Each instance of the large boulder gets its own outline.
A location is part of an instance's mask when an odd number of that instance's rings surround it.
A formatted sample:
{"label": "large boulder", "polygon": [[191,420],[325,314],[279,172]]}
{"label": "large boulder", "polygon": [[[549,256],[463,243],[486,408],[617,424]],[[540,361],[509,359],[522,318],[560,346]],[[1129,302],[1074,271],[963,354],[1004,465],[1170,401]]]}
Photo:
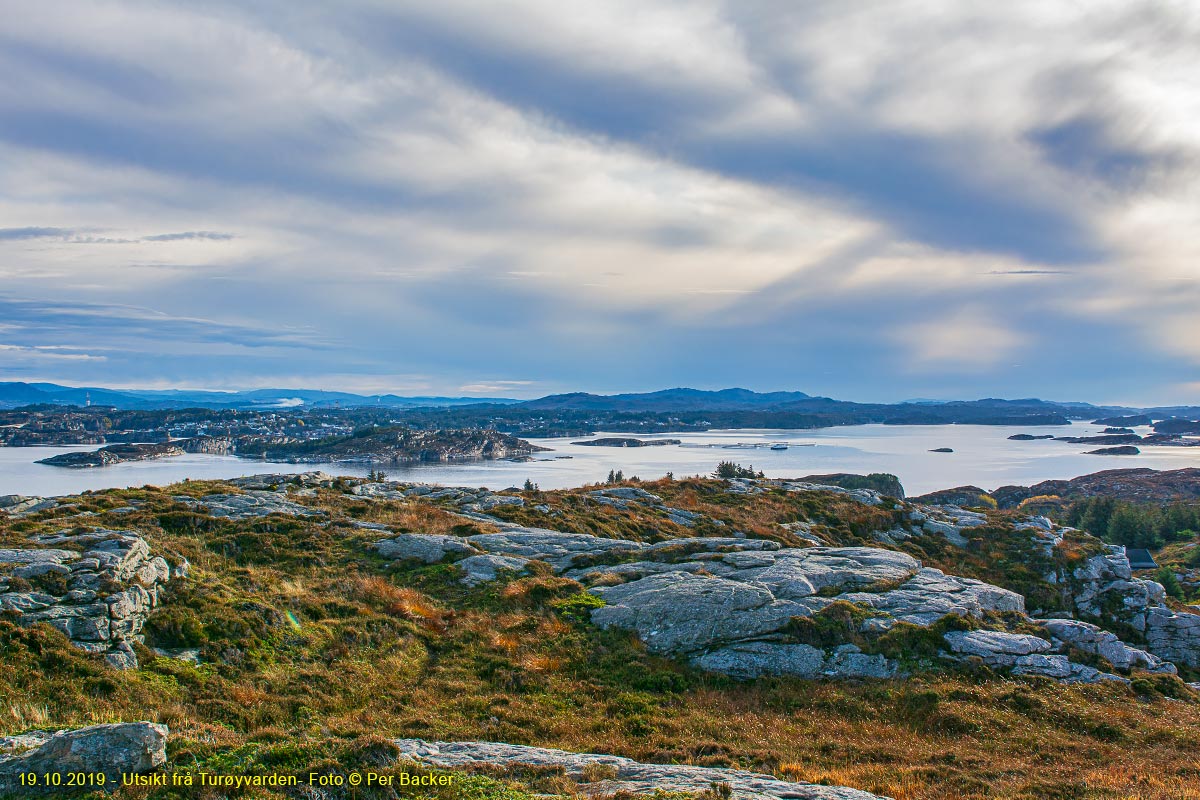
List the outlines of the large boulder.
{"label": "large boulder", "polygon": [[487,554],[470,556],[455,563],[463,572],[461,582],[470,586],[474,586],[495,580],[503,573],[507,572],[516,573],[524,573],[529,559],[517,556],[506,556]]}
{"label": "large boulder", "polygon": [[8,738],[0,737],[0,792],[21,795],[41,794],[47,791],[41,780],[33,787],[21,783],[21,776],[32,774],[40,777],[52,773],[104,774],[106,788],[114,788],[120,784],[122,774],[149,772],[166,763],[167,726],[146,722],[117,724],[106,724],[52,734],[38,733]]}
{"label": "large boulder", "polygon": [[1145,634],[1147,642],[1147,650],[1164,659],[1200,670],[1200,615],[1177,611],[1164,607],[1154,607],[1147,611]]}
{"label": "large boulder", "polygon": [[481,550],[459,537],[433,534],[413,534],[405,533],[376,543],[372,546],[382,557],[401,560],[411,559],[419,560],[429,564],[440,562],[448,556],[467,556],[480,554]]}
{"label": "large boulder", "polygon": [[471,545],[485,552],[519,556],[548,562],[558,571],[570,568],[578,557],[586,555],[596,555],[613,550],[636,550],[642,547],[640,543],[628,540],[600,538],[586,534],[566,533],[537,528],[512,527],[498,533],[480,534],[466,538]]}
{"label": "large boulder", "polygon": [[635,631],[651,650],[658,652],[693,653],[724,643],[752,638],[783,629],[793,616],[807,616],[815,609],[789,601],[776,599],[766,587],[710,576],[700,576],[685,572],[667,572],[617,586],[596,588],[592,591],[606,601],[606,605],[592,612],[592,622],[604,628],[616,627]]}

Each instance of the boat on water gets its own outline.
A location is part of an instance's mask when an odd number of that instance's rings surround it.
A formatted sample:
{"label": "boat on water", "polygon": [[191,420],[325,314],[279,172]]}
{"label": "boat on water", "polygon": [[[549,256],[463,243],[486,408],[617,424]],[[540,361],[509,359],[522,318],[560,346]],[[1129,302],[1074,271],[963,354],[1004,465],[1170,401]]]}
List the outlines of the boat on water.
{"label": "boat on water", "polygon": [[770,450],[776,451],[780,451],[787,450],[789,446],[787,443],[778,442],[770,445]]}

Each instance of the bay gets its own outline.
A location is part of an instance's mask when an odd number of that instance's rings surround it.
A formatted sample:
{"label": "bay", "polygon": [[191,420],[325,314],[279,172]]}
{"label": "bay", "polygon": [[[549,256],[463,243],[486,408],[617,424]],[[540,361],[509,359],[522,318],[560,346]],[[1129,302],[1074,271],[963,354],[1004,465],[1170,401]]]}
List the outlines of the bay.
{"label": "bay", "polygon": [[[967,425],[904,426],[867,425],[808,430],[722,430],[637,437],[644,439],[679,439],[683,444],[627,448],[582,446],[580,437],[532,440],[552,451],[537,453],[529,462],[487,461],[383,466],[391,479],[449,485],[478,486],[495,490],[522,485],[528,479],[545,489],[567,488],[604,480],[611,469],[648,480],[672,473],[677,477],[712,473],[720,461],[731,461],[763,471],[769,477],[790,477],[833,472],[886,472],[898,475],[910,496],[969,483],[989,490],[1005,484],[1029,485],[1043,480],[1069,478],[1106,469],[1145,467],[1160,469],[1200,467],[1200,448],[1145,447],[1139,456],[1084,455],[1084,451],[1098,447],[1054,441],[1013,441],[1007,438],[1016,433],[1080,436],[1100,434],[1102,426],[1076,424],[1041,428]],[[288,464],[200,454],[80,470],[36,464],[36,460],[64,452],[96,449],[92,447],[0,448],[0,494],[52,496],[107,488],[171,484],[185,479],[221,479],[267,472],[299,472],[318,469],[341,475],[364,476],[371,466],[354,464]],[[776,442],[789,445],[785,451],[769,449]],[[625,433],[599,433],[595,437],[636,435]],[[948,446],[953,453],[928,452]]]}

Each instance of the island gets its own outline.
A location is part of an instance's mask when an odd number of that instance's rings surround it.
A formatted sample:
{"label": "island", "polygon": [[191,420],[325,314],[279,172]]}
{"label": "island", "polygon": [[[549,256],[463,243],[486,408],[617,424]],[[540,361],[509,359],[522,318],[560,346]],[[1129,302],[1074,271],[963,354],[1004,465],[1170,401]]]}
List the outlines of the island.
{"label": "island", "polygon": [[312,440],[251,440],[238,443],[236,454],[242,457],[292,463],[377,463],[438,462],[495,459],[525,459],[533,453],[548,450],[511,435],[488,429],[416,430],[401,426],[364,427],[348,435],[338,435]]}
{"label": "island", "polygon": [[1130,445],[1124,445],[1122,446],[1117,446],[1100,448],[1096,450],[1088,451],[1084,454],[1095,455],[1137,455],[1141,453],[1138,447]]}
{"label": "island", "polygon": [[1076,444],[1119,445],[1127,445],[1140,443],[1143,441],[1141,436],[1135,433],[1133,434],[1115,434],[1088,436],[1070,437],[1056,437],[1057,440],[1069,443]]}
{"label": "island", "polygon": [[1129,427],[1143,425],[1151,425],[1153,420],[1149,415],[1143,414],[1116,416],[1102,418],[1094,420],[1093,424],[1120,427]]}
{"label": "island", "polygon": [[1048,440],[1056,438],[1051,434],[1039,435],[1035,435],[1024,433],[1008,436],[1008,440],[1019,441]]}
{"label": "island", "polygon": [[940,447],[929,450],[929,452],[934,453],[952,453],[955,451],[951,448],[947,447]]}
{"label": "island", "polygon": [[645,440],[629,437],[603,437],[597,439],[571,442],[572,445],[603,447],[638,447],[655,446],[678,445],[682,443],[680,439],[663,439]]}
{"label": "island", "polygon": [[69,468],[88,468],[109,466],[121,463],[158,459],[183,455],[186,451],[175,444],[145,443],[137,444],[114,444],[92,451],[65,453],[37,461],[36,463]]}

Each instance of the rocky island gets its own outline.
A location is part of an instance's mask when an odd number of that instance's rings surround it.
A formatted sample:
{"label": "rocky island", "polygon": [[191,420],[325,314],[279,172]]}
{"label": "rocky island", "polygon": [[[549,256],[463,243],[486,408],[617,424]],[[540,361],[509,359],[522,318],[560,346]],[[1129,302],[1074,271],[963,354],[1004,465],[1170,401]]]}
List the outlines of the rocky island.
{"label": "rocky island", "polygon": [[186,450],[174,444],[118,444],[108,445],[95,451],[66,453],[39,460],[36,463],[69,468],[84,468],[103,467],[126,462],[151,460],[183,455]]}
{"label": "rocky island", "polygon": [[510,435],[487,429],[438,430],[434,431],[414,430],[401,425],[361,428],[351,434],[311,440],[290,441],[268,440],[239,442],[236,453],[241,457],[293,463],[378,463],[439,462],[464,460],[518,458],[548,450]]}
{"label": "rocky island", "polygon": [[245,458],[292,463],[367,463],[388,464],[489,459],[522,458],[547,449],[499,432],[479,429],[463,430],[416,431],[400,426],[362,428],[352,433],[312,439],[274,435],[200,436],[162,443],[110,444],[95,451],[60,454],[36,462],[48,465],[73,468],[103,467],[126,462],[165,458],[190,453],[217,455],[233,454]]}
{"label": "rocky island", "polygon": [[1138,447],[1131,445],[1120,445],[1122,446],[1105,447],[1094,450],[1088,451],[1084,454],[1093,455],[1115,455],[1119,456],[1128,455],[1137,455],[1141,452]]}

